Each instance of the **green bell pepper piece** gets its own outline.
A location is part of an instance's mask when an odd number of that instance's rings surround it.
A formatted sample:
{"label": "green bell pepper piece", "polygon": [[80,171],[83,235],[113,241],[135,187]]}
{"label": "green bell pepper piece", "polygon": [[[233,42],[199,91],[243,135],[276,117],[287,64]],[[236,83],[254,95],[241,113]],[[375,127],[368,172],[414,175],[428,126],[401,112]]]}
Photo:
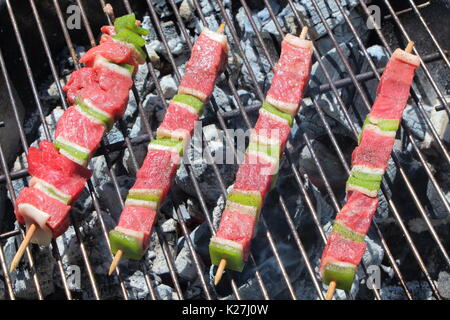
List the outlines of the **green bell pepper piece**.
{"label": "green bell pepper piece", "polygon": [[160,200],[160,196],[158,195],[152,194],[134,193],[132,188],[127,196],[128,199],[132,199],[146,201],[151,201],[155,202],[159,204]]}
{"label": "green bell pepper piece", "polygon": [[183,141],[169,138],[165,137],[156,137],[158,138],[150,142],[150,144],[158,145],[175,148],[178,153],[180,156],[183,155],[184,150]]}
{"label": "green bell pepper piece", "polygon": [[379,190],[381,182],[382,181],[372,181],[362,180],[357,178],[351,175],[347,181],[347,186],[352,185],[353,185],[366,189],[370,191],[375,191]]}
{"label": "green bell pepper piece", "polygon": [[75,158],[80,160],[83,162],[87,162],[89,158],[89,154],[78,150],[67,144],[57,140],[54,141],[54,145],[58,150],[62,149]]}
{"label": "green bell pepper piece", "polygon": [[373,174],[357,171],[353,169],[352,168],[351,175],[354,177],[360,180],[371,181],[381,181],[383,177],[383,175],[379,174]]}
{"label": "green bell pepper piece", "polygon": [[254,142],[250,142],[249,146],[248,147],[247,152],[250,151],[262,152],[273,158],[277,160],[279,160],[280,154],[280,145],[265,145]]}
{"label": "green bell pepper piece", "polygon": [[94,118],[103,123],[109,131],[112,127],[114,123],[113,119],[109,118],[102,114],[90,108],[89,107],[89,106],[84,103],[82,99],[78,97],[78,98],[75,99],[75,104],[79,106],[83,112],[84,112]]}
{"label": "green bell pepper piece", "polygon": [[114,27],[116,31],[116,32],[120,32],[120,30],[127,29],[135,33],[140,35],[144,35],[144,36],[149,34],[149,30],[139,27],[136,24],[136,20],[135,15],[136,14],[132,13],[116,18],[114,22]]}
{"label": "green bell pepper piece", "polygon": [[345,267],[341,266],[332,263],[327,265],[323,271],[322,279],[325,284],[329,284],[332,280],[336,282],[336,287],[346,291],[350,291],[353,281],[355,277],[356,270],[356,266],[354,267]]}
{"label": "green bell pepper piece", "polygon": [[226,268],[232,270],[241,272],[243,270],[245,263],[243,257],[243,253],[237,249],[227,245],[216,243],[218,242],[211,241],[209,245],[209,250],[212,264],[219,266],[221,259],[226,259],[227,263]]}
{"label": "green bell pepper piece", "polygon": [[337,233],[343,237],[347,239],[351,240],[355,242],[364,242],[365,238],[365,235],[356,232],[344,225],[338,221],[334,221],[333,227],[332,231]]}
{"label": "green bell pepper piece", "polygon": [[123,251],[123,257],[130,259],[139,260],[141,259],[145,252],[142,247],[140,243],[139,243],[133,238],[123,233],[116,230],[111,230],[109,233],[109,237],[112,254],[116,254],[119,249]]}
{"label": "green bell pepper piece", "polygon": [[238,203],[243,205],[248,206],[256,207],[258,211],[261,209],[262,201],[261,195],[257,195],[242,193],[237,190],[233,190],[228,196],[227,200],[230,201]]}
{"label": "green bell pepper piece", "polygon": [[293,116],[284,112],[279,110],[266,101],[264,101],[262,107],[262,109],[264,109],[269,112],[275,115],[288,121],[289,126],[292,126],[293,122]]}
{"label": "green bell pepper piece", "polygon": [[193,96],[184,94],[178,94],[174,96],[172,100],[175,102],[186,104],[194,108],[197,112],[199,115],[202,111],[204,106],[204,103],[199,99]]}

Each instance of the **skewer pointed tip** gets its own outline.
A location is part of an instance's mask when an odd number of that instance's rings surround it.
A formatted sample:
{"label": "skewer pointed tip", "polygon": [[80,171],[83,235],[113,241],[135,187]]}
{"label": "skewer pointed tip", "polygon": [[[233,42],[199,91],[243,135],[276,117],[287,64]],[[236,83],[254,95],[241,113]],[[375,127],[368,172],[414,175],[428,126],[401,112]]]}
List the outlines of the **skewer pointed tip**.
{"label": "skewer pointed tip", "polygon": [[226,25],[222,23],[222,25],[221,23],[217,30],[218,33],[223,33],[225,26]]}
{"label": "skewer pointed tip", "polygon": [[326,296],[326,300],[332,300],[334,295],[334,293],[336,289],[336,283],[335,281],[331,281],[329,284]]}
{"label": "skewer pointed tip", "polygon": [[106,3],[104,7],[103,8],[104,13],[108,15],[111,20],[114,21],[115,19],[115,17],[114,10],[111,4],[110,3]]}
{"label": "skewer pointed tip", "polygon": [[415,43],[413,42],[415,41],[409,41],[407,46],[405,50],[407,53],[411,53],[413,49]]}
{"label": "skewer pointed tip", "polygon": [[110,266],[110,268],[108,274],[109,276],[113,273],[121,259],[123,255],[123,250],[119,249],[116,253]]}
{"label": "skewer pointed tip", "polygon": [[306,37],[308,31],[308,27],[306,26],[305,25],[302,29],[302,30],[299,36],[301,40],[302,38],[302,40],[307,38]]}
{"label": "skewer pointed tip", "polygon": [[225,259],[221,259],[221,260],[218,267],[215,277],[214,281],[214,285],[217,286],[221,279],[227,263],[227,260]]}
{"label": "skewer pointed tip", "polygon": [[9,271],[11,272],[16,269],[21,259],[34,234],[37,229],[37,225],[34,223],[29,226],[29,227],[26,234],[24,239],[19,247],[19,248],[11,263],[10,269]]}

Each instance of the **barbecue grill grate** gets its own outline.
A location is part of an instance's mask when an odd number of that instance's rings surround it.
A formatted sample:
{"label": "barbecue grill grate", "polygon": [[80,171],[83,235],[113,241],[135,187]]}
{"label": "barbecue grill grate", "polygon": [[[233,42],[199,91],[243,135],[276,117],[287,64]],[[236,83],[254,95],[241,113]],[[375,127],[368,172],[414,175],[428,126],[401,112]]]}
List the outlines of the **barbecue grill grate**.
{"label": "barbecue grill grate", "polygon": [[[358,135],[357,126],[353,123],[337,89],[348,86],[354,86],[367,109],[372,107],[361,83],[374,78],[379,79],[383,69],[377,69],[347,13],[339,1],[334,0],[369,64],[371,71],[359,74],[354,73],[333,32],[322,13],[316,0],[311,0],[349,76],[339,80],[333,81],[321,58],[321,53],[315,49],[314,56],[329,83],[310,88],[308,93],[344,169],[348,174],[350,170],[341,148],[326,119],[324,112],[315,95],[328,91],[333,94],[352,129],[354,136]],[[139,168],[132,146],[152,140],[153,135],[137,89],[133,86],[133,93],[146,133],[133,139],[128,137],[126,130],[121,130],[125,140],[110,145],[105,139],[97,155],[105,157],[111,179],[120,205],[124,205],[114,169],[115,164],[110,157],[111,152],[125,149],[129,151],[134,169]],[[430,73],[427,63],[441,58],[450,67],[448,58],[421,14],[419,6],[409,0],[410,10],[425,29],[437,52],[422,57],[421,68],[432,88],[436,93],[444,110],[450,115],[450,109],[443,93]],[[407,244],[436,298],[441,299],[439,292],[427,268],[425,260],[417,248],[404,221],[397,210],[399,203],[393,202],[388,184],[384,182],[382,188],[392,214]],[[47,123],[29,61],[29,57],[18,26],[11,1],[6,0],[6,5],[38,110],[46,138],[50,140],[52,136]],[[289,226],[289,231],[302,258],[319,299],[324,299],[324,290],[309,258],[296,227],[282,195],[277,195],[281,214]],[[399,173],[420,216],[424,221],[445,262],[450,266],[449,256],[411,182],[394,151],[392,158]],[[226,23],[230,41],[242,59],[252,81],[259,101],[263,101],[264,95],[240,43],[238,33],[230,16],[221,1],[212,0],[221,9],[217,20]],[[247,113],[258,109],[258,105],[245,107],[229,74],[226,74],[227,83],[237,104],[236,109],[230,112],[221,112],[213,97],[209,106],[216,113],[219,126],[226,132],[226,120],[235,117],[242,117],[247,127],[252,128]],[[206,299],[212,299],[217,297],[209,282],[190,237],[187,225],[178,206],[176,213],[194,263]],[[321,225],[319,215],[305,186],[305,181],[292,160],[290,152],[286,149],[285,156],[301,194],[310,211],[320,239],[325,243],[326,237]],[[64,110],[68,107],[60,84],[60,80],[40,16],[34,0],[29,0],[33,15]],[[262,215],[261,224],[282,276],[283,283],[292,299],[297,299],[293,285],[268,224]],[[402,126],[403,138],[409,141],[446,209],[450,211],[449,205],[441,188],[418,145],[406,126]],[[102,299],[87,251],[77,218],[70,215],[95,299]],[[158,225],[155,230],[164,254],[173,284],[179,299],[183,299],[184,294],[179,281],[170,247]],[[412,90],[412,100],[431,133],[441,156],[450,164],[449,154],[427,114],[418,94]],[[23,127],[19,119],[17,105],[12,90],[12,84],[0,49],[0,69],[5,80],[11,104],[19,130],[23,150],[27,153],[28,147]],[[340,206],[319,159],[312,146],[312,140],[303,132],[303,138],[325,185],[326,192],[335,211],[339,212]],[[414,298],[380,228],[373,223],[389,262],[407,298]],[[156,28],[158,37],[166,48],[175,79],[179,82],[180,74],[162,29],[161,22],[151,0],[146,0],[153,24]],[[16,198],[11,180],[27,178],[27,169],[8,171],[3,150],[0,145],[0,160],[3,173],[0,177],[0,183],[6,183],[12,202]],[[15,299],[14,292],[3,249],[3,240],[25,233],[22,229],[0,234],[0,263],[9,299]],[[204,216],[212,233],[215,233],[210,211],[190,165],[186,165]],[[269,52],[253,19],[247,1],[240,0],[264,55],[272,68],[277,60]],[[58,0],[52,0],[68,48],[77,69],[80,68],[70,33],[66,26]],[[56,242],[51,245],[67,300],[73,298],[67,282],[67,277]],[[177,24],[190,50],[193,45],[174,0],[168,0],[176,19]],[[43,298],[38,270],[34,268],[34,257],[28,248],[26,254],[30,267],[38,300]],[[410,37],[388,0],[382,1],[388,10],[406,44]],[[271,298],[254,258],[251,254],[249,263],[254,267],[256,279],[264,299]],[[76,0],[81,12],[83,25],[92,46],[96,45],[95,39],[81,0]],[[147,60],[149,73],[163,106],[167,107],[153,64]],[[140,263],[151,298],[157,299],[153,282],[144,264]],[[280,35],[284,35],[286,31],[277,20],[268,0],[263,1]],[[88,187],[96,212],[102,212],[93,182],[89,180]],[[225,197],[227,192],[226,187],[216,165],[211,161],[217,180],[212,182],[219,185]],[[129,294],[118,267],[117,274],[123,298],[128,300]],[[193,0],[196,11],[204,26],[209,26],[198,0]],[[382,29],[375,29],[379,39],[390,54],[392,53]],[[230,281],[235,298],[240,299],[237,284],[228,273],[224,281]],[[287,0],[301,27],[304,23],[295,8],[294,0]],[[105,223],[99,213],[103,236],[109,245]],[[363,0],[358,0],[367,17],[371,16],[368,6]],[[381,299],[379,289],[372,288],[374,299]],[[207,143],[203,142],[208,160],[212,159]],[[123,0],[126,10],[132,12],[129,0]],[[122,119],[118,124],[120,129],[126,127]],[[111,18],[105,13],[107,21],[111,24]],[[101,7],[105,6],[105,1],[99,0]],[[229,142],[233,139],[227,135]],[[297,124],[300,119],[296,117]]]}

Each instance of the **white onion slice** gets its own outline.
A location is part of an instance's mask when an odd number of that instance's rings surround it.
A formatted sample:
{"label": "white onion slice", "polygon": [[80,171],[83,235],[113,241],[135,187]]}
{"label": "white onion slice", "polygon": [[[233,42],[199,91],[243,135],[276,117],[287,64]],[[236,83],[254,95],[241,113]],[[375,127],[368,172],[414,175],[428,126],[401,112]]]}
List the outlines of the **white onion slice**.
{"label": "white onion slice", "polygon": [[50,215],[36,208],[30,204],[22,203],[18,205],[20,214],[24,218],[27,230],[28,230],[30,225],[33,223],[37,224],[38,227],[35,232],[30,242],[37,244],[44,246],[48,246],[52,239],[52,233],[50,229],[46,224],[47,221],[50,217]]}

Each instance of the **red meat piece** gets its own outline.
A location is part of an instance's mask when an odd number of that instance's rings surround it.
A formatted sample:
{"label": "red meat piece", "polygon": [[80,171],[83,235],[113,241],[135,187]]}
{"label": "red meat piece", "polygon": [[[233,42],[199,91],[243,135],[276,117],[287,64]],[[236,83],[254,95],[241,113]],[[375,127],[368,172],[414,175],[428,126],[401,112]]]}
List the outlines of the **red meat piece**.
{"label": "red meat piece", "polygon": [[261,112],[253,130],[257,134],[264,137],[275,140],[278,140],[280,144],[280,150],[283,150],[286,143],[289,137],[291,128],[287,123],[282,121],[278,121],[272,117],[267,115]]}
{"label": "red meat piece", "polygon": [[346,262],[358,266],[364,254],[366,247],[366,242],[357,242],[349,240],[345,238],[334,232],[331,232],[328,238],[327,243],[322,255],[321,262],[322,263],[326,261],[335,260],[342,262]]}
{"label": "red meat piece", "polygon": [[[217,77],[225,68],[227,60],[226,51],[222,44],[209,38],[205,33],[202,33],[195,43],[189,60],[186,65],[186,71],[182,78],[180,85],[180,92],[191,94],[196,96],[200,99],[204,101],[211,95]],[[185,89],[192,90],[191,92],[185,90]]]}
{"label": "red meat piece", "polygon": [[180,130],[187,131],[191,136],[194,130],[195,123],[198,119],[198,115],[191,112],[185,108],[180,106],[175,103],[170,103],[165,114],[164,119],[159,128],[170,130],[171,131]]}
{"label": "red meat piece", "polygon": [[131,78],[102,66],[97,66],[94,68],[83,68],[72,73],[72,74],[64,89],[67,93],[67,96],[70,103],[74,103],[74,100],[78,97],[91,100],[92,104],[108,113],[116,120],[122,117],[125,111],[128,101],[129,91],[132,85]]}
{"label": "red meat piece", "polygon": [[256,222],[255,217],[250,215],[238,213],[236,212],[224,211],[221,220],[216,236],[217,237],[229,240],[234,241],[242,245],[243,251],[244,261],[247,258],[250,251],[250,244],[253,234]]}
{"label": "red meat piece", "polygon": [[71,196],[72,201],[76,199],[83,189],[87,180],[91,177],[92,171],[83,167],[60,154],[55,148],[51,142],[45,140],[39,143],[39,148],[34,147],[30,147],[27,157],[28,167],[28,171],[32,177],[35,177],[47,182],[55,187],[60,191]]}
{"label": "red meat piece", "polygon": [[139,232],[143,232],[144,234],[143,245],[144,243],[144,249],[147,247],[154,223],[155,223],[157,214],[156,211],[150,209],[145,207],[134,206],[130,206],[126,205],[121,214],[118,226],[124,228]]}
{"label": "red meat piece", "polygon": [[29,204],[46,213],[50,216],[46,223],[52,232],[53,239],[57,237],[65,232],[69,224],[69,219],[68,215],[71,207],[65,204],[60,201],[48,196],[40,190],[33,188],[27,188],[29,187],[23,189],[16,201],[15,206],[15,212],[16,218],[19,223],[24,224],[25,222],[19,211],[18,206],[19,204],[24,203]]}
{"label": "red meat piece", "polygon": [[388,63],[384,72],[381,78],[379,85],[377,89],[377,95],[381,95],[392,99],[400,101],[405,104],[409,96],[410,87],[413,79],[415,70],[415,66],[409,64],[395,59],[391,59]]}
{"label": "red meat piece", "polygon": [[115,63],[120,64],[128,64],[135,65],[136,63],[135,59],[134,59],[132,50],[128,47],[118,42],[108,41],[109,42],[104,42],[99,45],[92,48],[85,53],[79,61],[89,67],[92,67],[94,63],[97,56],[99,55]]}
{"label": "red meat piece", "polygon": [[362,234],[367,234],[369,228],[374,214],[376,210],[378,203],[378,199],[376,198],[369,197],[359,192],[355,191],[348,196],[347,202],[338,214],[335,220],[342,223],[346,226],[355,231]]}
{"label": "red meat piece", "polygon": [[312,52],[310,49],[300,48],[293,45],[286,41],[283,41],[280,59],[274,69],[274,75],[271,86],[267,94],[269,96],[273,99],[282,102],[296,105],[300,105],[305,87],[308,82],[311,69],[312,57]]}
{"label": "red meat piece", "polygon": [[93,153],[99,146],[105,132],[105,126],[99,122],[95,122],[88,118],[77,110],[74,106],[72,106],[64,112],[57,124],[55,135],[56,138],[60,136],[66,140],[88,149]]}
{"label": "red meat piece", "polygon": [[146,189],[162,189],[162,198],[164,198],[169,189],[177,170],[177,165],[173,161],[173,157],[178,157],[178,155],[174,155],[172,152],[160,150],[150,149],[148,152],[143,164],[137,173],[137,179],[133,187],[133,188]]}
{"label": "red meat piece", "polygon": [[271,183],[271,179],[277,168],[273,163],[269,162],[262,157],[257,156],[252,154],[246,154],[243,162],[240,166],[236,176],[236,180],[234,186],[234,190],[255,191],[260,192],[262,198],[264,198],[270,187]]}
{"label": "red meat piece", "polygon": [[395,139],[395,137],[389,137],[384,135],[378,134],[375,130],[365,129],[362,134],[359,146],[353,151],[352,156],[352,164],[353,166],[357,165],[364,166],[386,170],[388,161],[390,156]]}

